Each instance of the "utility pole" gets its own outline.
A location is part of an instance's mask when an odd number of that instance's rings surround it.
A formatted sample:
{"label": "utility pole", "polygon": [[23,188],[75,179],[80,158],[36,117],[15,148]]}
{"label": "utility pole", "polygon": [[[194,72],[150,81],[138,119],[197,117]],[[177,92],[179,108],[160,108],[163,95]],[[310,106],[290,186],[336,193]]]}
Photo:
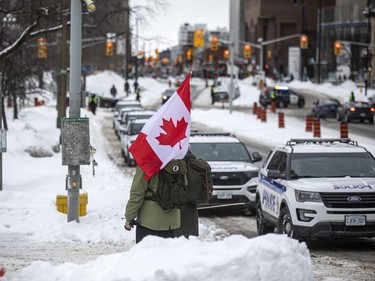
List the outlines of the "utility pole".
{"label": "utility pole", "polygon": [[67,4],[67,0],[63,0],[61,3],[62,8],[61,21],[62,27],[61,31],[61,35],[59,44],[60,52],[60,61],[58,76],[58,85],[57,106],[57,110],[58,114],[57,119],[57,128],[61,128],[61,119],[66,117],[67,99],[66,101],[67,85],[67,69],[68,65],[67,48],[67,36],[68,32],[67,27],[67,14],[68,12],[66,4]]}
{"label": "utility pole", "polygon": [[232,34],[230,43],[229,41],[230,59],[230,68],[231,76],[230,85],[229,104],[229,109],[230,115],[232,112],[232,107],[234,91],[234,84],[233,80],[234,70],[234,44],[233,37],[234,37]]}
{"label": "utility pole", "polygon": [[125,57],[124,76],[125,80],[127,81],[129,77],[128,68],[129,61],[131,56],[130,51],[131,51],[130,44],[130,24],[129,26],[130,19],[129,0],[125,0],[121,3],[123,3],[123,7],[125,12]]}
{"label": "utility pole", "polygon": [[321,82],[321,51],[322,27],[322,0],[319,0],[319,6],[318,25],[318,52],[317,56],[318,62],[317,77],[317,81],[319,85]]}
{"label": "utility pole", "polygon": [[[3,112],[3,101],[2,84],[0,80],[0,137],[2,137],[2,126],[3,120],[2,122]],[[0,146],[0,191],[4,190],[3,189],[3,185],[2,168],[2,153],[1,149],[2,149]],[[0,141],[1,143],[1,139]]]}
{"label": "utility pole", "polygon": [[138,80],[138,67],[139,61],[138,63],[139,57],[138,59],[139,43],[139,18],[136,18],[136,61],[135,78],[135,82],[139,83],[137,82]]}
{"label": "utility pole", "polygon": [[[82,45],[82,5],[81,0],[71,0],[71,16],[70,39],[70,62],[69,85],[70,98],[69,103],[69,118],[80,118],[81,93],[81,59],[82,55],[81,51]],[[78,178],[76,186],[68,188],[68,206],[67,221],[69,222],[74,220],[79,223],[79,189],[81,188],[80,175],[80,165],[68,165],[68,175],[70,179],[76,179]]]}

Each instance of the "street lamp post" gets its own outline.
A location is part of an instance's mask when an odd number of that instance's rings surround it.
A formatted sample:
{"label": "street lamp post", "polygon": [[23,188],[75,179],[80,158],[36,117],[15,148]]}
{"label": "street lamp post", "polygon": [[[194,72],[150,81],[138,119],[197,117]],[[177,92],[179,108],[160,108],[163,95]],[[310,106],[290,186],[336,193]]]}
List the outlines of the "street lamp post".
{"label": "street lamp post", "polygon": [[[299,5],[298,2],[300,2],[301,8],[301,34],[305,34],[305,7],[304,0],[299,0],[301,1],[294,0],[293,2],[293,6],[297,7]],[[301,64],[300,75],[301,81],[304,81],[305,65],[305,57],[307,50],[302,49],[301,52]]]}
{"label": "street lamp post", "polygon": [[318,47],[317,58],[318,62],[317,75],[317,81],[319,85],[321,82],[321,48],[322,42],[321,44],[322,36],[322,0],[319,0],[319,16],[318,21],[319,19],[318,28]]}

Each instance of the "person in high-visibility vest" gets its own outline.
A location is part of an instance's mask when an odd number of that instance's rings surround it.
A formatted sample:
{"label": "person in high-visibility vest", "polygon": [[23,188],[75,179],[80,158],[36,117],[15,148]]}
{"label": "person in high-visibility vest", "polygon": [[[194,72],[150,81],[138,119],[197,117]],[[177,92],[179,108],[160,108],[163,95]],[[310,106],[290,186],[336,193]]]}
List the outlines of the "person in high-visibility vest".
{"label": "person in high-visibility vest", "polygon": [[355,101],[355,99],[354,92],[352,91],[349,96],[349,101],[353,101],[351,102]]}
{"label": "person in high-visibility vest", "polygon": [[271,96],[271,100],[274,101],[276,101],[277,96],[277,92],[276,94],[275,90],[272,90],[270,96]]}
{"label": "person in high-visibility vest", "polygon": [[88,102],[90,109],[94,115],[96,114],[96,110],[99,100],[99,98],[94,94],[89,98]]}

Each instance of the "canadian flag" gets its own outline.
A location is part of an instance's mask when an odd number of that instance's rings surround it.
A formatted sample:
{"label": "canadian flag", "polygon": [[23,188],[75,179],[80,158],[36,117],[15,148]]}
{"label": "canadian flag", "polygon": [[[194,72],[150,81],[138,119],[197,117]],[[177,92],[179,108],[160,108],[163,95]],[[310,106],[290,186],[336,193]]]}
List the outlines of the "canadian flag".
{"label": "canadian flag", "polygon": [[187,152],[189,144],[190,132],[190,121],[191,117],[190,112],[191,105],[190,96],[190,84],[191,72],[181,85],[162,107],[150,118],[144,126],[136,139],[129,148],[129,151],[133,156],[135,160],[140,167],[146,174],[145,179],[148,179],[168,164],[171,159],[183,159]]}

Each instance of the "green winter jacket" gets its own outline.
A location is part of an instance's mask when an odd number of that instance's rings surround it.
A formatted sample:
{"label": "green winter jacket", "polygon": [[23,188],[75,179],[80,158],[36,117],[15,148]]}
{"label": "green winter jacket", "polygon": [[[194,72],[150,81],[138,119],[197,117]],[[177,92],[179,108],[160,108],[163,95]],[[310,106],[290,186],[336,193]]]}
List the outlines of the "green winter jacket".
{"label": "green winter jacket", "polygon": [[[129,200],[126,207],[125,214],[125,219],[129,222],[134,219],[137,219],[137,223],[142,226],[157,231],[164,231],[180,228],[180,211],[178,208],[170,210],[163,210],[156,201],[148,200],[144,200],[144,198],[152,195],[152,192],[146,190],[149,188],[156,191],[158,184],[158,174],[154,174],[148,181],[144,179],[145,174],[141,168],[137,165],[136,171],[131,188]],[[173,160],[164,168],[167,168],[171,165],[176,165],[176,163],[186,172],[186,163],[182,160]]]}

